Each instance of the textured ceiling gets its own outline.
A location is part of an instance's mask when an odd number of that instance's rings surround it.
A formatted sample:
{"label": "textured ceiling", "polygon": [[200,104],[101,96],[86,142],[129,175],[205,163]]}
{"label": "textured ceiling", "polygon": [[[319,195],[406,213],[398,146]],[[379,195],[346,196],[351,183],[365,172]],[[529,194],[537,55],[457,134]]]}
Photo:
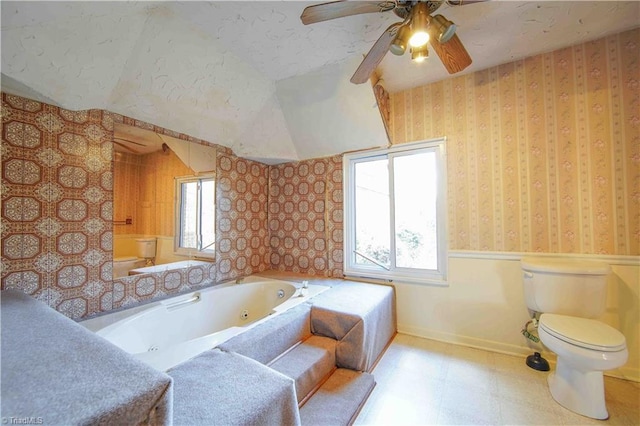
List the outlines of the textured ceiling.
{"label": "textured ceiling", "polygon": [[[347,82],[362,58],[386,27],[399,20],[392,12],[355,16],[304,26],[298,17],[309,2],[27,2],[2,1],[2,89],[71,109],[104,108],[230,147],[239,155],[271,163],[316,157],[387,144],[370,85],[354,86]],[[474,61],[466,73],[633,28],[640,22],[640,2],[558,2],[490,1],[458,7],[443,6],[438,11],[459,25],[458,33]],[[425,64],[413,65],[407,55],[398,58],[388,53],[380,67],[387,89],[393,92],[449,77],[435,54]]]}

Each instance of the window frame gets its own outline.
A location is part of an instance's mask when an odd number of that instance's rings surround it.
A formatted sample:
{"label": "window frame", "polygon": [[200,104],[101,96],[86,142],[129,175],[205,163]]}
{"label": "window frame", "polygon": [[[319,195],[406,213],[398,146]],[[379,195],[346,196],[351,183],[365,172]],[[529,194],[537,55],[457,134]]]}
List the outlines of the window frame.
{"label": "window frame", "polygon": [[[215,259],[215,243],[209,248],[201,249],[202,241],[201,228],[202,216],[201,199],[202,201],[201,181],[212,181],[214,184],[214,198],[215,200],[216,176],[212,173],[197,175],[175,177],[175,225],[174,248],[174,254],[184,256],[194,256]],[[196,225],[198,236],[197,248],[187,248],[180,245],[182,234],[181,236],[182,208],[183,203],[182,188],[183,183],[198,182],[197,208],[198,212],[196,220]]]}
{"label": "window frame", "polygon": [[[403,282],[447,286],[448,241],[447,226],[447,189],[445,137],[414,142],[393,146],[389,148],[369,150],[343,155],[344,201],[344,275],[353,277],[385,280],[391,282],[399,281]],[[394,192],[393,158],[405,155],[416,154],[420,152],[434,152],[436,156],[437,193],[436,197],[437,263],[437,269],[399,268],[395,266],[395,242],[393,237],[395,221]],[[356,216],[355,201],[355,164],[382,158],[387,158],[389,162],[389,177],[388,181],[390,202],[389,210],[389,222],[392,236],[389,247],[391,259],[389,271],[375,266],[356,264],[355,244],[356,240],[355,223]]]}

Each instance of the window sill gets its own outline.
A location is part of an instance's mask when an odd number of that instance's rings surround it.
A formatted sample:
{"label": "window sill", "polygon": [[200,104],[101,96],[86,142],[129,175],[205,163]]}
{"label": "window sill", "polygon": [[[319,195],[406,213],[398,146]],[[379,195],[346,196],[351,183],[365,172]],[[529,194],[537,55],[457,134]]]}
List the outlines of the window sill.
{"label": "window sill", "polygon": [[345,270],[344,275],[346,279],[366,280],[375,281],[386,284],[392,283],[397,284],[415,284],[442,287],[448,287],[449,285],[448,281],[444,279],[432,277],[419,277],[413,276],[391,275],[380,274],[358,271],[349,271]]}

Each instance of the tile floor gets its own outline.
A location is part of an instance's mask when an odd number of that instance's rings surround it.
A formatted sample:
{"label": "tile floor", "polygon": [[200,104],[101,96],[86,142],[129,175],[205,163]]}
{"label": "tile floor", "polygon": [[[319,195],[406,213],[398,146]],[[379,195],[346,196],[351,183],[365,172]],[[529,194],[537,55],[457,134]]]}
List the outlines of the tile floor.
{"label": "tile floor", "polygon": [[356,420],[355,425],[447,424],[466,425],[600,425],[608,424],[623,425],[640,425],[640,383],[605,377],[606,399],[610,417],[607,421],[598,421],[575,414],[555,403],[547,389],[546,374],[526,367],[524,358],[506,355],[404,335],[398,334],[374,370],[377,385]]}

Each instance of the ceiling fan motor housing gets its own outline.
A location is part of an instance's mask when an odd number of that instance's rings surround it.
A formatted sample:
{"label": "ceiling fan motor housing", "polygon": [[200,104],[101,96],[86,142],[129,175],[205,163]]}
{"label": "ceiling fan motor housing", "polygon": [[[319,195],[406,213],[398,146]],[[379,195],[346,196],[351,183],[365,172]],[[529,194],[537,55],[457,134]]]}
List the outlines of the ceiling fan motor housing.
{"label": "ceiling fan motor housing", "polygon": [[414,6],[419,3],[426,3],[429,15],[434,12],[445,2],[445,0],[431,1],[407,0],[399,0],[393,12],[402,19],[406,19],[410,14],[413,7]]}

